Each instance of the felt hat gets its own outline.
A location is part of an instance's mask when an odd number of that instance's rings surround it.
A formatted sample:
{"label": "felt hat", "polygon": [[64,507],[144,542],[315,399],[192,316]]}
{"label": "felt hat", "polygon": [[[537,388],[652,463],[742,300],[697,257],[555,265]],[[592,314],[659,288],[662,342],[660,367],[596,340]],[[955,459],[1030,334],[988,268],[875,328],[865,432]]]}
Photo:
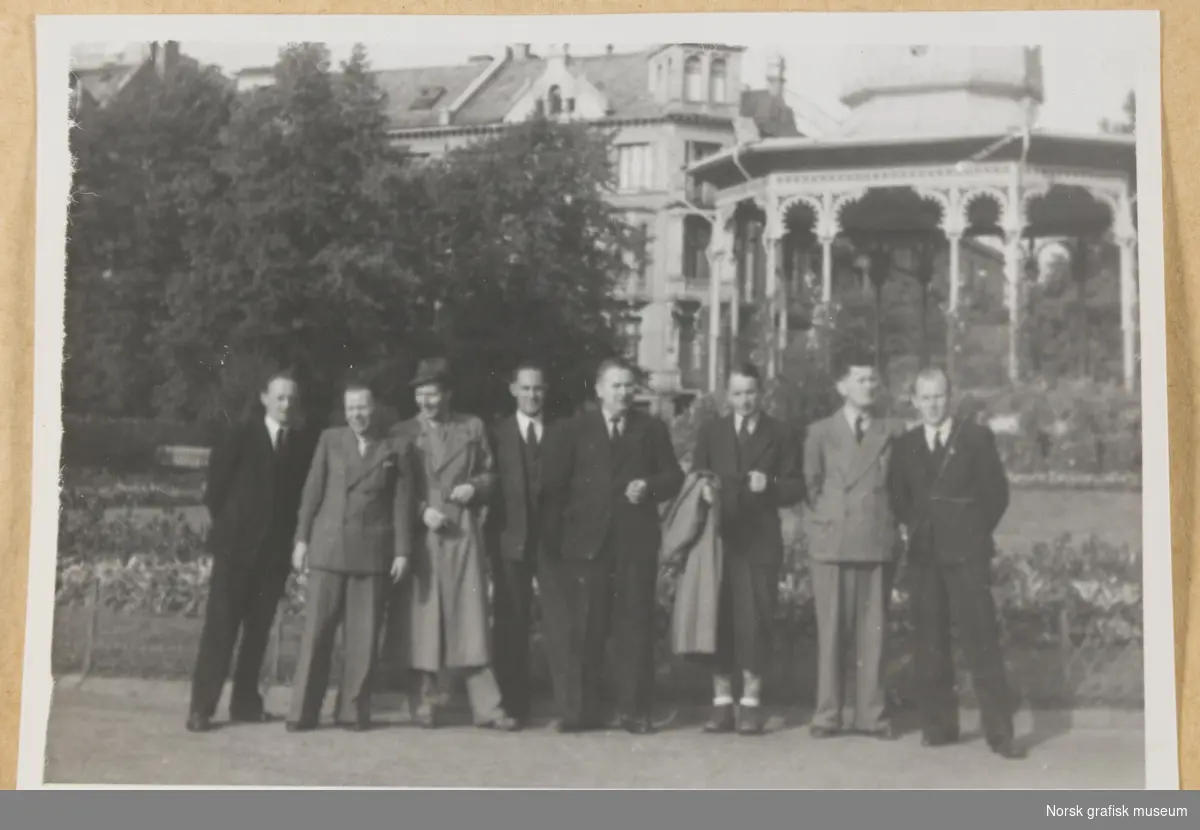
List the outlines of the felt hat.
{"label": "felt hat", "polygon": [[416,371],[409,385],[414,388],[434,383],[445,383],[449,378],[449,364],[444,358],[429,358],[421,360]]}

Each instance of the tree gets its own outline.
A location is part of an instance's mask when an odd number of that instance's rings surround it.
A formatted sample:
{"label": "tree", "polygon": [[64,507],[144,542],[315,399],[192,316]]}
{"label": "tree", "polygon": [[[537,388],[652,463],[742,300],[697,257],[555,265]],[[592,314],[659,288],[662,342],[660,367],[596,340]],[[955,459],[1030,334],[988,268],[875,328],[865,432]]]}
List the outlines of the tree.
{"label": "tree", "polygon": [[168,370],[158,401],[162,411],[176,416],[205,418],[227,413],[231,405],[252,396],[252,390],[228,386],[227,378],[243,376],[237,364],[266,362],[295,365],[315,390],[324,390],[313,402],[318,419],[330,410],[333,386],[349,372],[361,373],[407,346],[409,296],[415,284],[415,252],[394,232],[397,206],[407,192],[398,154],[388,139],[384,97],[368,68],[364,49],[357,47],[341,73],[332,73],[326,48],[316,43],[285,47],[275,70],[276,84],[256,90],[239,102],[210,167],[179,184],[193,208],[184,241],[192,267],[173,273],[168,294],[169,320],[161,329],[161,358]]}
{"label": "tree", "polygon": [[414,238],[425,243],[423,280],[414,298],[414,311],[428,326],[430,336],[422,347],[445,354],[459,368],[459,404],[470,410],[489,414],[508,404],[507,371],[521,358],[539,357],[548,363],[556,408],[572,409],[586,397],[594,367],[602,358],[621,352],[616,330],[621,308],[615,297],[617,284],[643,254],[638,230],[628,224],[604,196],[612,182],[611,137],[588,126],[537,119],[509,128],[497,138],[463,147],[420,170],[426,196],[418,215],[412,215]]}
{"label": "tree", "polygon": [[1134,91],[1130,90],[1125,97],[1122,107],[1124,119],[1120,121],[1114,121],[1106,118],[1101,120],[1100,127],[1103,132],[1121,134],[1134,134],[1136,130],[1136,97]]}
{"label": "tree", "polygon": [[69,218],[65,331],[64,402],[67,408],[113,415],[146,415],[151,411],[153,389],[162,380],[162,368],[154,359],[155,331],[166,315],[165,291],[169,274],[185,267],[186,257],[181,241],[189,205],[181,199],[174,183],[205,168],[230,117],[232,96],[228,83],[217,72],[184,62],[165,78],[155,78],[134,94],[117,96],[107,107],[85,109],[70,139],[76,167]]}

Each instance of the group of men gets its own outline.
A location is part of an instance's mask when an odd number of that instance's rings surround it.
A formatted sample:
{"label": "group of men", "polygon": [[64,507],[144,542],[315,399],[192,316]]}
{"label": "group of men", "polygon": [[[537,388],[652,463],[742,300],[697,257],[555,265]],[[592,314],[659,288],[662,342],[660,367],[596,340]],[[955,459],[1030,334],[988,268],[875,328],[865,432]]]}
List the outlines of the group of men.
{"label": "group of men", "polygon": [[[531,717],[531,631],[536,601],[561,732],[622,728],[636,735],[652,732],[661,506],[676,499],[686,481],[664,422],[634,407],[637,373],[621,360],[606,360],[596,372],[596,406],[570,419],[546,417],[547,373],[534,362],[515,367],[509,384],[517,411],[488,430],[480,419],[453,411],[447,363],[428,359],[411,382],[419,414],[383,432],[370,388],[353,384],[344,391],[346,423],[315,436],[293,425],[299,387],[287,373],[271,377],[260,395],[265,414],[241,426],[213,450],[205,499],[212,516],[213,575],[187,725],[190,731],[209,731],[241,632],[229,710],[232,721],[269,721],[257,683],[270,627],[290,569],[307,574],[306,618],[287,729],[316,729],[329,682],[336,631],[341,625],[345,644],[335,719],[348,729],[369,729],[372,681],[382,661],[414,672],[409,698],[416,723],[437,726],[440,672],[463,672],[475,724],[507,731],[520,729]],[[871,358],[845,358],[835,374],[844,407],[808,429],[803,448],[788,425],[763,412],[762,380],[752,365],[735,367],[727,382],[730,414],[702,425],[692,452],[692,471],[704,477],[700,498],[718,512],[722,554],[713,669],[713,709],[704,731],[753,735],[763,732],[762,684],[772,659],[771,636],[784,553],[780,509],[803,503],[818,628],[818,702],[809,731],[816,738],[858,732],[891,739],[898,733],[884,705],[884,647],[894,574],[906,538],[916,639],[918,703],[924,743],[935,747],[959,740],[951,628],[957,628],[973,674],[988,744],[1003,757],[1016,757],[1010,703],[990,586],[992,535],[1008,504],[1007,482],[989,430],[949,414],[950,378],[938,369],[920,373],[913,397],[923,425],[905,433],[875,411],[880,382]]]}

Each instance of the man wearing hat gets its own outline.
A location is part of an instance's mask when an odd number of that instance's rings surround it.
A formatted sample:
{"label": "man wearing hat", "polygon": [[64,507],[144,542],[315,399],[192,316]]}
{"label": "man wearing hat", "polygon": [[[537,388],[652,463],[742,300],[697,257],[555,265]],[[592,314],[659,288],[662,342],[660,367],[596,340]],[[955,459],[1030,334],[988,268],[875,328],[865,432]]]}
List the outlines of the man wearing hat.
{"label": "man wearing hat", "polygon": [[420,674],[420,686],[413,704],[415,721],[429,729],[437,725],[437,674],[447,668],[464,671],[475,725],[511,732],[519,726],[503,709],[501,694],[491,667],[488,587],[483,536],[484,510],[495,489],[495,464],[481,419],[452,412],[448,366],[443,359],[422,360],[412,383],[419,415],[393,428],[393,438],[412,449],[417,491],[417,529],[413,547],[410,579],[401,585],[389,631],[403,663]]}

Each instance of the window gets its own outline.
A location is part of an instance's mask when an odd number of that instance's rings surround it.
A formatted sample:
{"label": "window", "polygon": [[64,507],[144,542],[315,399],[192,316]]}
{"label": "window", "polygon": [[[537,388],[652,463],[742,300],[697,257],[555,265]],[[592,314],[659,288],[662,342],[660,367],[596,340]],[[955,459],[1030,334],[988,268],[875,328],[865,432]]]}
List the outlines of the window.
{"label": "window", "polygon": [[661,63],[656,64],[655,73],[655,79],[653,91],[661,94],[664,88],[664,64],[660,62]]}
{"label": "window", "polygon": [[617,146],[617,159],[618,189],[622,191],[652,190],[654,183],[654,176],[652,148],[650,144],[630,144]]}
{"label": "window", "polygon": [[703,97],[703,82],[700,56],[690,56],[685,62],[684,68],[685,82],[685,100],[691,102],[700,101]]}
{"label": "window", "polygon": [[640,315],[634,312],[630,312],[622,315],[619,321],[618,328],[619,336],[626,358],[636,364],[639,359],[641,336],[640,332],[641,326]]}
{"label": "window", "polygon": [[556,85],[549,88],[548,95],[548,111],[551,116],[556,116],[562,113],[563,103],[560,88]]}
{"label": "window", "polygon": [[634,249],[633,253],[634,259],[633,267],[636,275],[637,283],[640,288],[645,288],[650,254],[650,239],[649,224],[645,221],[635,221],[632,244]]}
{"label": "window", "polygon": [[539,97],[535,102],[535,116],[540,118],[545,116],[545,101]]}
{"label": "window", "polygon": [[[713,204],[715,197],[715,190],[711,184],[699,184],[689,174],[686,184],[686,199],[697,207],[707,207]],[[685,149],[685,168],[703,159],[720,152],[723,148],[721,144],[709,142],[686,142]]]}
{"label": "window", "polygon": [[727,83],[726,79],[727,67],[725,59],[716,59],[711,62],[710,71],[710,81],[709,98],[712,103],[725,103]]}
{"label": "window", "polygon": [[684,218],[683,227],[683,253],[682,272],[686,281],[708,282],[709,277],[709,265],[707,254],[712,235],[711,223],[699,216],[689,215]]}
{"label": "window", "polygon": [[443,87],[426,87],[420,89],[417,97],[410,106],[410,110],[416,111],[427,110],[431,110],[438,100],[440,100],[446,91]]}

